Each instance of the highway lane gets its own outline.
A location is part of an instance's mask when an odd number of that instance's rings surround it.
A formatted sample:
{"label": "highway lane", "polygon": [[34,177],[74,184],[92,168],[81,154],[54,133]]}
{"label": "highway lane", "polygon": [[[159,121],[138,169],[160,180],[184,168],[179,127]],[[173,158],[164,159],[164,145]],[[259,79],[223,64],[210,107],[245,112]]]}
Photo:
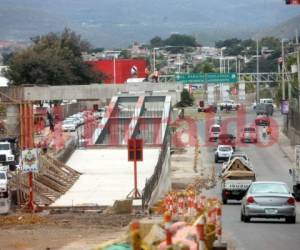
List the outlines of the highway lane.
{"label": "highway lane", "polygon": [[[300,204],[297,205],[297,222],[295,225],[289,224],[285,224],[283,220],[254,220],[254,222],[246,223],[240,221],[240,202],[233,202],[228,205],[223,206],[223,222],[224,230],[235,242],[238,249],[256,250],[259,249],[272,249],[276,250],[287,249],[295,250],[300,249],[300,239],[299,235],[300,229]],[[246,153],[249,157],[255,169],[257,176],[257,180],[273,180],[286,182],[292,188],[292,180],[288,173],[288,170],[292,165],[288,158],[283,153],[276,142],[273,146],[263,147],[252,144],[246,144],[246,146],[240,146],[238,150]],[[205,125],[206,121],[202,120],[198,122],[199,133],[201,138],[205,138],[205,133],[207,129]],[[210,155],[206,160],[213,164],[214,160],[214,146],[208,148]],[[255,118],[255,114],[252,112],[248,112],[246,119],[246,124],[251,123]],[[213,191],[213,193],[221,198],[220,182]],[[236,124],[232,123],[228,126],[228,131],[236,133]],[[281,117],[278,113],[275,116],[276,121],[280,121]],[[220,171],[222,164],[216,164],[217,171]]]}

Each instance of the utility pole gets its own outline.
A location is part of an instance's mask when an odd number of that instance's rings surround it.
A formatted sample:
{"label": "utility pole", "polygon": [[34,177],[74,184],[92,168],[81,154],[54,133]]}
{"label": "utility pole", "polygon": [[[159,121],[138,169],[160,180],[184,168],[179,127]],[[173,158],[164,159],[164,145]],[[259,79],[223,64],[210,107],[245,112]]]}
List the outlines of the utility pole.
{"label": "utility pole", "polygon": [[282,42],[281,46],[282,44],[282,70],[281,68],[282,76],[282,100],[285,100],[286,99],[285,94],[285,72],[284,74],[285,66],[284,51],[284,41],[282,38],[281,44]]}
{"label": "utility pole", "polygon": [[296,29],[296,37],[297,53],[297,74],[298,78],[297,76],[298,80],[298,109],[300,112],[300,91],[299,93],[300,89],[300,65],[299,50],[299,40],[298,29]]}
{"label": "utility pole", "polygon": [[257,72],[256,87],[256,103],[259,103],[259,43],[257,39],[256,53],[257,59],[256,61],[257,65],[256,63],[257,68]]}

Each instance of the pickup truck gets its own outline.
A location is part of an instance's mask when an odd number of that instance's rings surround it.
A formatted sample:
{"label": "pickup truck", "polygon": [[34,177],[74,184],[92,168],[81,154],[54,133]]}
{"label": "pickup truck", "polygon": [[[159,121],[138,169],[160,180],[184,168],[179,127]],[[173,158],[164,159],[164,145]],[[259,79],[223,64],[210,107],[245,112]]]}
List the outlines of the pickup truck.
{"label": "pickup truck", "polygon": [[219,107],[221,111],[223,110],[227,110],[229,111],[234,110],[238,110],[240,108],[240,104],[235,102],[232,100],[227,100],[221,103],[219,103]]}
{"label": "pickup truck", "polygon": [[248,188],[255,179],[255,175],[254,171],[250,168],[246,162],[235,156],[227,166],[225,170],[223,170],[221,177],[222,198],[223,204],[227,204],[228,199],[241,200],[246,193]]}

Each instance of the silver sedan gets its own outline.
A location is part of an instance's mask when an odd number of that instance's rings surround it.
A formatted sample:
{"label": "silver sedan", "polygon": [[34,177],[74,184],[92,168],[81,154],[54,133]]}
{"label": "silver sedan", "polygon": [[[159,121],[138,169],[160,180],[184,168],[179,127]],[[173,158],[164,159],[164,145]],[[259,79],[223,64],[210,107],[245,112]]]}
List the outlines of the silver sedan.
{"label": "silver sedan", "polygon": [[288,187],[285,183],[281,182],[253,182],[250,186],[245,196],[242,200],[241,213],[241,221],[250,222],[250,218],[285,218],[287,223],[296,223],[296,204],[295,200],[293,196],[289,191]]}

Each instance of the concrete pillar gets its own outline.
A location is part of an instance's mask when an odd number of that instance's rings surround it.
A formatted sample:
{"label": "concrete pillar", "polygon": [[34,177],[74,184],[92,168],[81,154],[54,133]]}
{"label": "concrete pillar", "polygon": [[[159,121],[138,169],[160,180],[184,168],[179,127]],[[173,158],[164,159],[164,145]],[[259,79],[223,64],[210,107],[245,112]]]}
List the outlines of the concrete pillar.
{"label": "concrete pillar", "polygon": [[19,136],[20,134],[20,115],[19,105],[17,104],[8,104],[6,108],[6,127],[7,135],[12,136]]}

